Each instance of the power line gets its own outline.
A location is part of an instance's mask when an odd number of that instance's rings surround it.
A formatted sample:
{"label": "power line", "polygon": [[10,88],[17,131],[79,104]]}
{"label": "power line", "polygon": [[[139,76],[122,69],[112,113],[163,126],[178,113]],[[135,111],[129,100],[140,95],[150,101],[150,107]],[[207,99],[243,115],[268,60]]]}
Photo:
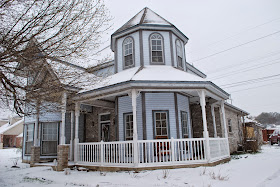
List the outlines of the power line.
{"label": "power line", "polygon": [[[267,22],[260,24],[244,30],[237,33],[229,36],[225,38],[218,41],[212,43],[206,46],[200,48],[204,48],[215,45],[216,44],[226,40],[234,37],[239,35],[243,33],[257,28],[270,23],[276,21],[280,19],[280,18],[276,18],[276,19],[271,20]],[[199,50],[194,50],[197,51]],[[190,54],[189,52],[188,54]]]}
{"label": "power line", "polygon": [[260,57],[252,58],[246,60],[241,62],[241,63],[231,65],[216,69],[211,71],[205,72],[207,74],[217,73],[218,72],[229,68],[236,67],[238,65],[247,65],[249,63],[257,61],[261,59],[263,59],[274,56],[280,54],[280,51],[276,51],[269,53],[266,55]]}
{"label": "power line", "polygon": [[204,57],[193,61],[191,61],[191,63],[196,62],[212,57],[217,55],[231,50],[245,45],[255,42],[260,40],[271,36],[276,34],[280,33],[280,31],[276,31],[276,32],[269,34],[253,40],[240,44],[236,46],[231,47],[227,49],[220,51]]}
{"label": "power line", "polygon": [[276,82],[274,83],[269,84],[258,86],[252,87],[245,89],[232,91],[229,93],[234,93],[244,91],[258,88],[262,87],[271,86],[269,85],[279,84],[280,82]]}
{"label": "power line", "polygon": [[280,74],[275,74],[277,75],[274,75],[263,77],[252,79],[247,80],[243,81],[235,82],[236,83],[231,83],[223,85],[221,85],[221,87],[225,86],[226,87],[233,87],[231,86],[244,83],[255,82],[256,81],[268,79],[280,76]]}
{"label": "power line", "polygon": [[[216,80],[219,79],[233,75],[234,75],[245,72],[257,69],[268,66],[280,63],[280,61],[274,62],[273,61],[279,60],[280,58],[277,59],[263,63],[258,64],[256,65],[263,65],[262,66],[255,67],[251,68],[250,67],[239,70],[228,72],[227,74],[223,74],[212,78],[212,80]],[[268,62],[272,62],[274,63],[267,64]],[[264,65],[261,64],[266,64]]]}

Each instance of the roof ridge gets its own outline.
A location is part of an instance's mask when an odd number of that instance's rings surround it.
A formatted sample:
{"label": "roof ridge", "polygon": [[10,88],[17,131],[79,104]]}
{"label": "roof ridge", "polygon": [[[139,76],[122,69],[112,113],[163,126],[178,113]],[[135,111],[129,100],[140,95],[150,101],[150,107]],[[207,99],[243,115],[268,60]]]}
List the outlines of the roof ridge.
{"label": "roof ridge", "polygon": [[164,18],[157,13],[151,9],[147,7],[146,6],[147,10],[149,10],[160,18],[164,20],[166,22],[172,26],[174,26],[174,25]]}
{"label": "roof ridge", "polygon": [[144,12],[142,16],[139,24],[142,24],[144,20],[144,19],[146,16],[147,11],[148,7],[145,7],[144,10]]}
{"label": "roof ridge", "polygon": [[62,63],[62,64],[76,68],[86,71],[86,68],[83,67],[75,64],[73,64],[69,62],[61,60],[57,58],[51,57],[47,57],[47,59]]}
{"label": "roof ridge", "polygon": [[112,34],[113,36],[116,32],[117,33],[122,30],[123,27],[129,23],[135,18],[144,10],[145,11],[144,9],[148,7],[146,7],[142,9],[135,15],[124,24]]}
{"label": "roof ridge", "polygon": [[131,76],[130,81],[132,81],[135,75],[141,71],[144,67],[145,66],[140,66],[137,71],[132,75],[134,76]]}

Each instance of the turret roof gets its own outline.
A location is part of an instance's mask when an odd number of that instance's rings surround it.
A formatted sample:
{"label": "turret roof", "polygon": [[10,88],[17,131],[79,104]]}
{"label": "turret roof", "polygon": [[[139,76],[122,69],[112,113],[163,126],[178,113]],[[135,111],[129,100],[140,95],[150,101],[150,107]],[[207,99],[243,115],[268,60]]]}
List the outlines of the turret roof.
{"label": "turret roof", "polygon": [[162,25],[173,26],[172,24],[150,9],[147,7],[146,7],[143,9],[132,18],[120,28],[116,31],[113,33],[115,34],[132,27],[138,25],[143,24],[147,24]]}

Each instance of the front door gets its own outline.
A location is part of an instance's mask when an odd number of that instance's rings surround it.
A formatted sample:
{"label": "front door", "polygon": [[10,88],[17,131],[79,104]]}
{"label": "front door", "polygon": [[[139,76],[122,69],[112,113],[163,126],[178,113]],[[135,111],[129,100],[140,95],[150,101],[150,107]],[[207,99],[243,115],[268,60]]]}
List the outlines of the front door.
{"label": "front door", "polygon": [[110,117],[110,113],[106,113],[108,114],[100,114],[99,119],[100,127],[101,131],[100,136],[101,134],[101,140],[105,142],[111,141],[110,140],[110,123],[111,125]]}

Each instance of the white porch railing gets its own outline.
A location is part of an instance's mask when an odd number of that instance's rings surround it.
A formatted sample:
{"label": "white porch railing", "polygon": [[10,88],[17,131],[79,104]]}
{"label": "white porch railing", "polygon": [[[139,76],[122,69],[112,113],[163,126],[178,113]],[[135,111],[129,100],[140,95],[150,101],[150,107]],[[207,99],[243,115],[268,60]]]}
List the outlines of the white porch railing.
{"label": "white porch railing", "polygon": [[[192,138],[188,139],[171,139],[149,140],[137,140],[138,162],[134,164],[134,145],[133,141],[104,142],[78,143],[79,154],[78,163],[83,164],[99,166],[117,166],[130,167],[134,166],[143,167],[149,167],[167,165],[183,165],[199,163],[207,163],[209,159],[206,158],[206,143],[204,138]],[[216,160],[228,156],[228,146],[225,146],[226,139],[216,138],[209,138],[210,146],[210,155]],[[211,151],[213,146],[214,152]]]}
{"label": "white porch railing", "polygon": [[229,149],[228,139],[226,138],[209,138],[210,150],[210,156],[212,161],[219,160],[224,158],[229,157],[230,154]]}

